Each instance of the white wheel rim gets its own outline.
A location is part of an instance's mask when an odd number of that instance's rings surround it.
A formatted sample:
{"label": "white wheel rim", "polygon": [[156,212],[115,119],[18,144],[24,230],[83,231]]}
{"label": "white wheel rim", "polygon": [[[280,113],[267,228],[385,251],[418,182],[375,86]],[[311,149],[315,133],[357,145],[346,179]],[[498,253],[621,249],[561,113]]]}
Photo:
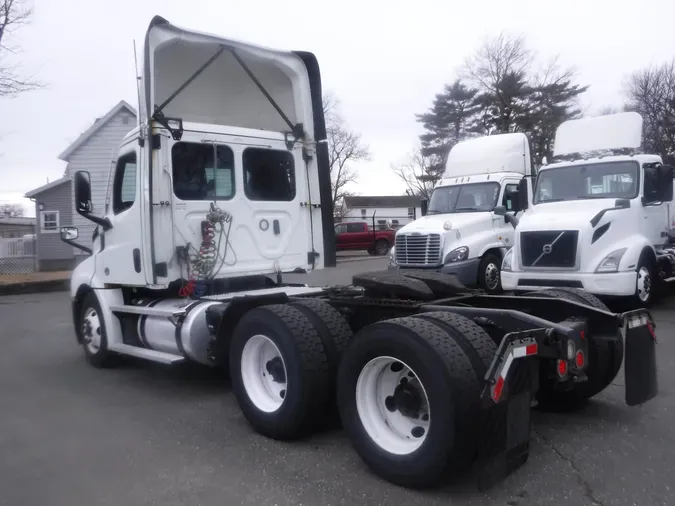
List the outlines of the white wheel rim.
{"label": "white wheel rim", "polygon": [[259,334],[251,337],[244,346],[241,357],[241,374],[244,387],[251,402],[260,410],[269,413],[273,412],[279,409],[283,403],[287,389],[287,372],[284,360],[278,348],[272,340],[265,336]]}
{"label": "white wheel rim", "polygon": [[85,312],[82,325],[82,334],[85,346],[92,354],[96,354],[100,350],[101,342],[101,335],[102,331],[99,312],[95,308],[89,307]]}
{"label": "white wheel rim", "polygon": [[486,284],[489,289],[493,290],[497,288],[499,281],[499,268],[493,263],[489,263],[486,268],[486,272],[485,274],[486,280]]}
{"label": "white wheel rim", "polygon": [[644,266],[639,269],[637,277],[637,290],[639,299],[643,302],[645,302],[649,299],[651,290],[651,278],[649,270]]}
{"label": "white wheel rim", "polygon": [[413,370],[405,363],[392,357],[384,356],[373,359],[362,369],[356,384],[356,406],[360,420],[369,437],[382,449],[395,455],[407,455],[417,450],[427,438],[431,419],[428,398],[424,387]]}

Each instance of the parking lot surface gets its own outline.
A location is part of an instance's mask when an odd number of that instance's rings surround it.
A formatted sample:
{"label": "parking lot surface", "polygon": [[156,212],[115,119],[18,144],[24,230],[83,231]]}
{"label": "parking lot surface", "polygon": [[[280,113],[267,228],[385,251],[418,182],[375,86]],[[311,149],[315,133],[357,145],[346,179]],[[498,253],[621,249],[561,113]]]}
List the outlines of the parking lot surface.
{"label": "parking lot surface", "polygon": [[[97,370],[87,365],[74,337],[67,293],[0,296],[0,506],[271,505],[501,505],[505,506],[556,505],[649,506],[675,504],[675,428],[674,359],[675,300],[662,301],[654,310],[658,336],[659,396],[643,407],[628,408],[623,401],[623,376],[580,412],[573,414],[543,414],[535,411],[530,459],[514,474],[484,494],[477,491],[469,476],[440,489],[420,493],[393,486],[372,475],[358,458],[341,430],[319,434],[307,440],[291,443],[273,442],[253,432],[242,416],[226,380],[210,372],[180,367],[172,370],[136,361],[117,369]],[[386,258],[350,263],[309,276],[293,276],[293,280],[319,284],[348,283],[354,273],[385,268]]]}

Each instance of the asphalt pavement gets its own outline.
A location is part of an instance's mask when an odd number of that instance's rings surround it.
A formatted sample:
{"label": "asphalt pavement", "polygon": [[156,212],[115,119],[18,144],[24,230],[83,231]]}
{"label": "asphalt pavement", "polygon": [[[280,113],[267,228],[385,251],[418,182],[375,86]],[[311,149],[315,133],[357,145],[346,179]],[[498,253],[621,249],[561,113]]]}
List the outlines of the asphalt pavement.
{"label": "asphalt pavement", "polygon": [[[470,477],[460,477],[458,483],[433,491],[417,492],[395,487],[368,472],[340,430],[328,431],[301,442],[287,443],[271,441],[253,432],[242,416],[226,380],[208,371],[182,367],[173,369],[137,362],[112,370],[97,370],[87,365],[74,337],[66,292],[0,297],[0,466],[0,506],[281,505],[501,505],[505,506],[556,505],[649,506],[675,504],[675,419],[675,395],[673,391],[675,348],[672,338],[675,325],[675,298],[661,303],[654,310],[657,325],[660,396],[642,407],[630,408],[624,404],[622,375],[582,411],[575,414],[543,414],[535,411],[530,459],[524,466],[485,494],[477,491]],[[292,277],[310,284],[347,284],[354,273],[385,268],[387,259],[371,259],[360,262],[348,262],[314,275]]]}

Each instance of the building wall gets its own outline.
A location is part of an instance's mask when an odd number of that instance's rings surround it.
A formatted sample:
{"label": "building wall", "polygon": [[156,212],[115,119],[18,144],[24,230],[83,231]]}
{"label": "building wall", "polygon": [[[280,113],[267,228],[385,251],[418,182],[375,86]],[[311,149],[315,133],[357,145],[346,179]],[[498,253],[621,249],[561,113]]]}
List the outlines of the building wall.
{"label": "building wall", "polygon": [[[35,211],[37,223],[36,227],[38,266],[40,270],[53,270],[71,267],[74,260],[73,248],[60,240],[60,227],[73,225],[73,220],[71,182],[67,182],[42,192],[36,196],[36,207]],[[45,230],[45,218],[54,218],[53,213],[58,213],[57,230]],[[39,210],[41,204],[43,209]]]}
{"label": "building wall", "polygon": [[[106,195],[110,176],[110,170],[116,160],[118,147],[125,135],[136,126],[136,118],[129,110],[124,109],[112,118],[69,157],[67,171],[71,178],[77,170],[89,171],[92,191],[93,214],[100,216],[105,214]],[[74,199],[74,188],[71,187],[71,207],[73,219],[73,225],[79,228],[79,235],[78,242],[91,248],[93,231],[97,228],[95,224],[76,213]],[[82,251],[75,248],[70,248],[76,256],[87,255]]]}
{"label": "building wall", "polygon": [[[416,219],[421,217],[421,207],[415,207],[415,218],[409,218],[409,211],[411,208],[386,208],[364,207],[362,208],[346,208],[345,221],[350,221],[359,220],[371,222],[374,213],[375,217],[376,225],[378,220],[387,220],[390,222],[397,219],[400,226],[404,225]],[[365,209],[365,218],[363,211]]]}

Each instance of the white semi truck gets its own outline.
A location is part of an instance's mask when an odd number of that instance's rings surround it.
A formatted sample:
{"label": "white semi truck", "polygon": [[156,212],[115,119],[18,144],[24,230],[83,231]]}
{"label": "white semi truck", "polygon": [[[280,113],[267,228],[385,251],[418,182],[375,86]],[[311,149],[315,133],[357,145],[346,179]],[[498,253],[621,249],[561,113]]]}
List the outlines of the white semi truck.
{"label": "white semi truck", "polygon": [[477,286],[489,293],[501,293],[500,267],[505,254],[513,244],[514,232],[511,219],[520,212],[518,194],[519,184],[523,177],[532,174],[531,158],[528,139],[524,133],[509,133],[468,139],[458,143],[450,150],[442,178],[433,190],[426,215],[404,226],[396,233],[395,246],[390,253],[389,269],[427,269],[457,276],[460,282],[467,286]]}
{"label": "white semi truck", "polygon": [[291,439],[311,433],[338,416],[356,452],[377,475],[407,487],[429,486],[472,463],[480,467],[483,487],[526,461],[529,447],[531,403],[573,407],[606,388],[626,360],[626,403],[632,406],[649,400],[657,393],[653,320],[647,309],[615,314],[585,291],[563,290],[499,297],[468,291],[449,276],[426,271],[378,272],[354,276],[352,286],[320,287],[283,283],[283,273],[325,268],[335,262],[329,173],[319,66],[311,52],[278,51],[181,28],[157,16],[149,24],[145,43],[139,102],[139,125],[122,141],[111,175],[105,209],[92,202],[87,172],[74,174],[76,210],[98,225],[91,249],[77,243],[78,229],[64,226],[61,239],[91,253],[73,272],[70,292],[76,338],[91,366],[110,367],[125,355],[171,366],[189,362],[220,369],[231,378],[232,390],[246,419],[257,432],[271,438]]}
{"label": "white semi truck", "polygon": [[674,280],[675,249],[671,246],[672,230],[675,225],[673,205],[673,168],[664,164],[658,155],[639,153],[642,137],[642,119],[637,112],[622,113],[568,121],[560,125],[556,133],[553,163],[542,166],[534,180],[523,186],[528,193],[524,206],[527,210],[518,223],[513,247],[504,258],[501,277],[504,290],[523,291],[545,288],[580,288],[597,296],[628,297],[641,306],[650,305],[661,283]]}

